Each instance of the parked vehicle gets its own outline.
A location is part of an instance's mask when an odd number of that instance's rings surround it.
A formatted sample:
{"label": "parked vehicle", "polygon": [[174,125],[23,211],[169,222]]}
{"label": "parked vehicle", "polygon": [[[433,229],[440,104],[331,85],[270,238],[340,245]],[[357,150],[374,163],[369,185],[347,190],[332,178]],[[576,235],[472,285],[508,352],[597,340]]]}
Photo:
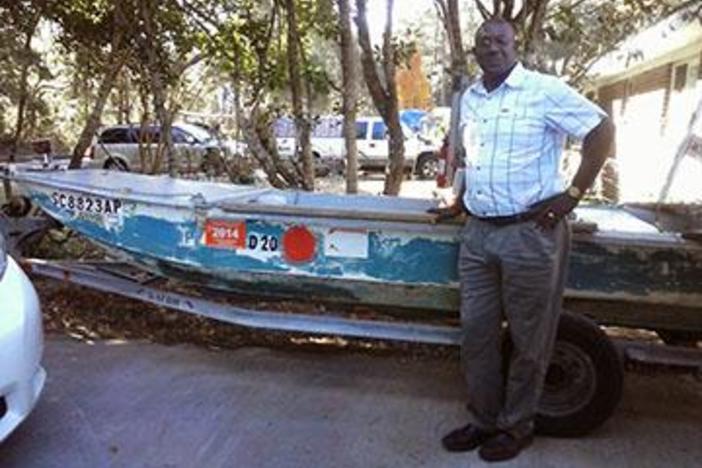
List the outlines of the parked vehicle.
{"label": "parked vehicle", "polygon": [[[312,154],[315,160],[317,175],[325,175],[331,172],[340,172],[344,167],[346,151],[342,131],[343,118],[331,116],[320,119],[313,127],[311,137]],[[278,152],[282,158],[293,158],[296,152],[296,130],[294,120],[290,118],[284,117],[276,120],[274,124],[274,134],[276,138]]]}
{"label": "parked vehicle", "polygon": [[1,300],[0,313],[0,442],[7,438],[14,429],[27,417],[34,407],[44,386],[46,374],[40,363],[43,349],[43,337],[40,306],[35,289],[23,271],[8,254],[4,236],[0,231],[0,296]]}
{"label": "parked vehicle", "polygon": [[[356,122],[358,151],[359,155],[359,168],[363,170],[385,170],[389,162],[389,142],[387,128],[381,117],[360,117]],[[435,178],[437,166],[436,148],[427,140],[414,133],[406,124],[401,124],[405,138],[405,166],[407,170],[423,179]]]}
{"label": "parked vehicle", "polygon": [[[86,167],[112,169],[125,171],[150,172],[160,139],[160,125],[151,125],[143,129],[138,125],[117,125],[103,128],[90,150],[90,162]],[[222,158],[226,158],[239,153],[242,145],[234,142],[220,140],[215,133],[202,126],[185,123],[173,123],[171,133],[179,168],[187,172],[206,171],[213,166],[221,165]],[[159,169],[163,173],[168,165],[162,160]]]}
{"label": "parked vehicle", "polygon": [[[356,121],[356,129],[359,169],[366,171],[384,171],[389,164],[389,143],[386,125],[381,117],[359,117]],[[331,116],[319,120],[313,129],[311,139],[313,155],[319,164],[333,168],[342,167],[346,156],[346,145],[342,133],[343,118],[338,116]],[[405,167],[407,171],[425,179],[435,178],[437,167],[437,147],[411,130],[407,125],[401,123],[405,140]],[[292,119],[282,118],[276,121],[274,129],[280,155],[291,158],[295,151],[295,126]]]}

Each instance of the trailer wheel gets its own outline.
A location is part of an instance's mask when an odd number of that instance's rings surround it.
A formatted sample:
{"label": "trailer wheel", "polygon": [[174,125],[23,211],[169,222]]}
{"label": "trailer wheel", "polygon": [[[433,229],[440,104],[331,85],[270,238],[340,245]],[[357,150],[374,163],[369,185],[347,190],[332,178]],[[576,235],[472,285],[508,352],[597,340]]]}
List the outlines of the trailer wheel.
{"label": "trailer wheel", "polygon": [[623,368],[620,356],[612,342],[597,324],[582,316],[564,312],[560,318],[553,355],[548,369],[535,423],[537,433],[555,436],[570,437],[583,435],[597,428],[610,417],[621,398],[623,382]]}

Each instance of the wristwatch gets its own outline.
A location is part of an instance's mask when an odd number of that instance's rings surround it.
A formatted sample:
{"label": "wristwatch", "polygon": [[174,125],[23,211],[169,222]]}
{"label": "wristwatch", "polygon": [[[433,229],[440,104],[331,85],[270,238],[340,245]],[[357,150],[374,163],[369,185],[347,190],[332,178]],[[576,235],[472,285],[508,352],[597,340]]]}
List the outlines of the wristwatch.
{"label": "wristwatch", "polygon": [[574,185],[570,185],[566,190],[567,195],[574,199],[579,200],[581,199],[583,194],[581,190],[576,186]]}

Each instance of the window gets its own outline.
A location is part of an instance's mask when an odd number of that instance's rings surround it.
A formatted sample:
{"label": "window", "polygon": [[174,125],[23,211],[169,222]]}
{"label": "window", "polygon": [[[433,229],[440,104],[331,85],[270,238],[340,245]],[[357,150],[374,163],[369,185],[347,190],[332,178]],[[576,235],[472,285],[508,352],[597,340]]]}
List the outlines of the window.
{"label": "window", "polygon": [[382,122],[376,122],[373,124],[372,135],[372,139],[375,140],[385,140],[386,136],[386,127],[384,123]]}
{"label": "window", "polygon": [[171,131],[172,139],[173,143],[175,144],[194,143],[196,140],[193,136],[182,130],[178,128],[172,127]]}
{"label": "window", "polygon": [[688,64],[683,64],[675,67],[673,87],[674,91],[681,91],[685,88],[688,70]]}
{"label": "window", "polygon": [[356,122],[356,138],[359,139],[365,139],[367,134],[368,124],[367,122]]}
{"label": "window", "polygon": [[152,126],[146,128],[143,132],[139,130],[136,131],[139,133],[139,141],[143,143],[150,143],[155,144],[159,142],[160,136],[160,128],[156,126]]}
{"label": "window", "polygon": [[312,137],[319,138],[342,138],[342,130],[343,120],[334,118],[324,118],[315,124],[312,131]]}
{"label": "window", "polygon": [[99,138],[99,141],[104,144],[118,144],[133,143],[133,139],[129,128],[110,128],[102,132]]}
{"label": "window", "polygon": [[274,127],[273,131],[276,138],[294,138],[296,135],[295,125],[293,120],[289,118],[281,117],[274,122]]}

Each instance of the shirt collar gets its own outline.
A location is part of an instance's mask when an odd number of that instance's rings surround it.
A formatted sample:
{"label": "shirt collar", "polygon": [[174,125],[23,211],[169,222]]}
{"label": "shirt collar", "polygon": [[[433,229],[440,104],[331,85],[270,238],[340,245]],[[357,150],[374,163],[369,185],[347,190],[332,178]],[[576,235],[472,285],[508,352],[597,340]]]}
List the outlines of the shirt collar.
{"label": "shirt collar", "polygon": [[[526,71],[519,60],[513,69],[503,83],[503,84],[513,88],[521,88],[526,77]],[[485,88],[481,77],[475,82],[471,88],[471,91],[480,94],[485,95],[489,94]]]}

